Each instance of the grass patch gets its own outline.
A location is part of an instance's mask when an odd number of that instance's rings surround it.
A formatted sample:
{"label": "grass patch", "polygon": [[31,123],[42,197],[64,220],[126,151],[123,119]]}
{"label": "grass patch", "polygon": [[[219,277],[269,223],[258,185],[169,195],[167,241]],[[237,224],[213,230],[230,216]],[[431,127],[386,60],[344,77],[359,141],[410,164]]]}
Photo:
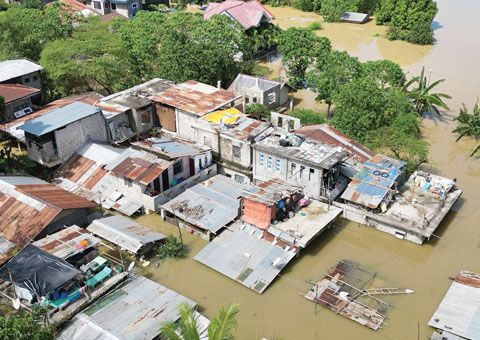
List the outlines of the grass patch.
{"label": "grass patch", "polygon": [[311,22],[307,27],[307,29],[314,31],[319,30],[323,29],[322,28],[322,26],[320,22]]}

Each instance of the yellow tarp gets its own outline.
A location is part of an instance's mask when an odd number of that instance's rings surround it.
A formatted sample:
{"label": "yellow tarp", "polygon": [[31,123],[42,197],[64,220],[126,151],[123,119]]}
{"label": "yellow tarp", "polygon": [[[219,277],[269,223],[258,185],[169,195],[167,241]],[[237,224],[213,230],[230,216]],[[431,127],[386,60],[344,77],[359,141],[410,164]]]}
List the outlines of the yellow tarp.
{"label": "yellow tarp", "polygon": [[209,122],[217,124],[221,123],[223,119],[223,123],[228,125],[230,124],[234,124],[240,117],[244,115],[242,112],[235,108],[229,108],[227,109],[221,110],[213,112],[204,116],[203,115],[203,119]]}

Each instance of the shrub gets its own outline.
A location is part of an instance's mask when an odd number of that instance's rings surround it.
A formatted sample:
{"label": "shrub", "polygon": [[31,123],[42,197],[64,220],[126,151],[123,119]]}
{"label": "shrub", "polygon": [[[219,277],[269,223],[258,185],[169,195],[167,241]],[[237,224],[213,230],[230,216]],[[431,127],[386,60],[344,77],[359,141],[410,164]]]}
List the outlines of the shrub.
{"label": "shrub", "polygon": [[265,106],[261,104],[255,103],[257,104],[251,104],[246,107],[246,114],[252,116],[257,119],[259,120],[263,119],[267,119],[268,120],[270,114],[270,110]]}
{"label": "shrub", "polygon": [[302,124],[321,124],[326,122],[326,118],[324,114],[310,109],[297,109],[290,112],[289,115],[296,118],[299,118]]}
{"label": "shrub", "polygon": [[322,26],[320,22],[314,22],[310,23],[307,27],[307,29],[314,31],[317,30],[321,30],[322,28]]}
{"label": "shrub", "polygon": [[186,255],[186,250],[180,239],[173,235],[169,235],[164,242],[157,246],[156,251],[156,255],[159,259],[172,258],[184,258]]}
{"label": "shrub", "polygon": [[291,4],[292,6],[293,7],[303,11],[312,11],[313,9],[313,5],[311,0],[292,0]]}

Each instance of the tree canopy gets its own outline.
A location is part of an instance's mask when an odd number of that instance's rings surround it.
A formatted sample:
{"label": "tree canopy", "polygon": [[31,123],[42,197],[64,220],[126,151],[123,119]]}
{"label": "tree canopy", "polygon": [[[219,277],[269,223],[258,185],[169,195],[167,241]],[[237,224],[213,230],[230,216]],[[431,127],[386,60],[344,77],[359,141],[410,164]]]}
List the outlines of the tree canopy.
{"label": "tree canopy", "polygon": [[12,339],[25,340],[29,339],[38,340],[54,340],[54,331],[53,327],[43,327],[39,321],[39,316],[36,314],[22,313],[18,314],[5,316],[0,316],[0,339]]}
{"label": "tree canopy", "polygon": [[45,9],[27,8],[19,6],[12,6],[0,14],[0,59],[26,57],[35,61],[39,60],[40,54],[44,46],[50,41],[67,38],[70,36],[73,30],[73,18],[59,9],[58,5],[47,6]]}

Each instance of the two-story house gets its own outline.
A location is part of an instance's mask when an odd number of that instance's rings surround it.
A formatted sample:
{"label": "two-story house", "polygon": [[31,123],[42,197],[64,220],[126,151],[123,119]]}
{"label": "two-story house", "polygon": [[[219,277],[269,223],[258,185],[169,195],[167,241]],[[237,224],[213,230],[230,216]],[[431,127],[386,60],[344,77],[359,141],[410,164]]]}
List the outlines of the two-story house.
{"label": "two-story house", "polygon": [[160,125],[155,106],[155,101],[151,98],[158,95],[172,87],[175,83],[162,79],[156,78],[136,86],[100,99],[97,105],[101,107],[105,112],[106,110],[123,113],[128,119],[131,130],[139,136],[145,134],[153,128]]}
{"label": "two-story house", "polygon": [[327,199],[331,201],[341,194],[347,185],[347,178],[339,173],[339,163],[348,158],[348,153],[337,147],[311,140],[301,136],[282,132],[273,134],[254,144],[254,157],[253,176],[255,181],[263,181],[275,178],[280,179],[293,185],[300,186],[306,196],[316,199]]}
{"label": "two-story house", "polygon": [[156,108],[160,126],[169,131],[175,132],[181,137],[196,142],[194,125],[198,119],[214,111],[225,108],[234,107],[236,103],[241,97],[229,91],[191,80],[174,86],[156,95],[149,97],[157,103]]}
{"label": "two-story house", "polygon": [[243,97],[243,102],[245,106],[258,103],[264,105],[270,109],[274,109],[286,105],[288,101],[289,86],[284,82],[280,82],[261,78],[243,74],[239,74],[230,86],[228,90],[233,92],[238,95]]}
{"label": "two-story house", "polygon": [[81,102],[75,100],[75,102],[51,111],[37,118],[27,121],[22,125],[17,128],[25,131],[25,139],[29,157],[36,162],[48,167],[53,167],[60,164],[65,161],[83,144],[88,141],[108,142],[108,138],[104,116],[98,107]]}
{"label": "two-story house", "polygon": [[41,76],[42,66],[28,59],[25,58],[21,59],[15,59],[0,61],[0,83],[15,84],[19,84],[31,87],[38,89],[42,88]]}

